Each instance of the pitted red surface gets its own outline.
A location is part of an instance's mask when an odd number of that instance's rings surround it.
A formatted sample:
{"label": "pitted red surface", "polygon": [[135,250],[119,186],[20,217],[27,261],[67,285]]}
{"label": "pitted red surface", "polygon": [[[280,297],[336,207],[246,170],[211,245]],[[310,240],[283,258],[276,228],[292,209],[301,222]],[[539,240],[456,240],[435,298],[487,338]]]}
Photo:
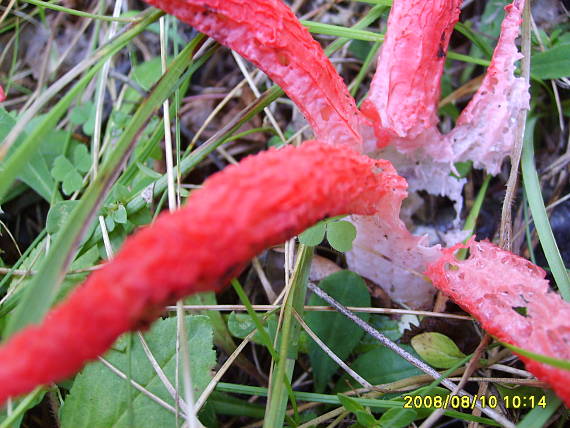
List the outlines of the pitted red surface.
{"label": "pitted red surface", "polygon": [[207,180],[203,188],[194,192],[184,207],[176,212],[162,214],[155,223],[130,237],[115,258],[93,274],[64,302],[51,311],[41,325],[29,327],[18,333],[0,348],[0,404],[9,397],[29,392],[36,386],[65,378],[108,349],[120,334],[144,326],[154,320],[166,305],[183,296],[206,290],[218,290],[227,284],[256,254],[297,234],[324,217],[353,213],[370,215],[391,204],[391,199],[405,197],[406,181],[397,175],[389,162],[373,160],[350,149],[314,141],[297,148],[289,146],[281,150],[271,150],[245,159],[238,165],[229,167]]}

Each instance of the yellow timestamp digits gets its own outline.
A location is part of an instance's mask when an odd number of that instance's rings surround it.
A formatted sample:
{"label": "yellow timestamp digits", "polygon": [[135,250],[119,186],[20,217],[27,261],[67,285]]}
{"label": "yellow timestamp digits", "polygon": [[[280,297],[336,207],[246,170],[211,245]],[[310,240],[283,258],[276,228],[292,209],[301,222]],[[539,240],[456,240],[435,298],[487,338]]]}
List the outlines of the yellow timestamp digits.
{"label": "yellow timestamp digits", "polygon": [[474,409],[478,403],[483,408],[489,408],[493,409],[501,405],[507,408],[531,408],[540,407],[545,408],[547,404],[546,395],[538,396],[508,395],[501,397],[496,395],[480,396],[476,395],[472,396],[465,395],[461,396],[449,394],[445,396],[439,395],[430,396],[410,395],[403,396],[404,400],[404,408],[409,409],[436,409],[441,408],[445,409],[449,408],[454,409]]}

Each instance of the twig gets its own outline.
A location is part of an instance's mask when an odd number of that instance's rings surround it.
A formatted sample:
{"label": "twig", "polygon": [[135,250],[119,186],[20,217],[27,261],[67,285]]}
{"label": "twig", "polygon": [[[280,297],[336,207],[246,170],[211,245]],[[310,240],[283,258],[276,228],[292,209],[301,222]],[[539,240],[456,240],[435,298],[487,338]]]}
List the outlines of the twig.
{"label": "twig", "polygon": [[[464,315],[460,315],[425,311],[421,311],[402,309],[385,308],[363,307],[352,307],[350,306],[346,308],[353,312],[364,313],[402,315],[411,315],[455,319],[473,322],[473,318]],[[183,305],[184,310],[203,310],[226,311],[245,311],[248,309],[243,305]],[[256,311],[269,311],[279,309],[280,305],[252,305],[252,309]],[[304,311],[335,311],[334,307],[326,306],[305,306]],[[175,311],[177,306],[167,306],[166,309],[170,311]]]}

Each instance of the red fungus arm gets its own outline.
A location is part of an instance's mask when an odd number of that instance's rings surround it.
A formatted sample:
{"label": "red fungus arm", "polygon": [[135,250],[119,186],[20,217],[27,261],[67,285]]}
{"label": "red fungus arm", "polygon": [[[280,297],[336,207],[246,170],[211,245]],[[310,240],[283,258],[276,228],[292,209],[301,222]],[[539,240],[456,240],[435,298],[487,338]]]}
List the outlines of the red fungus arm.
{"label": "red fungus arm", "polygon": [[286,92],[304,114],[314,131],[317,139],[331,143],[339,143],[346,144],[360,150],[361,140],[359,129],[361,120],[361,116],[345,84],[319,45],[282,0],[144,0],[147,2],[173,15],[226,46],[230,47],[263,71]]}
{"label": "red fungus arm", "polygon": [[387,145],[393,137],[413,139],[428,129],[435,127],[437,123],[437,105],[440,95],[440,82],[450,37],[459,16],[461,0],[394,0],[388,22],[388,28],[368,97],[363,107],[363,112],[376,120],[378,143],[380,147]]}
{"label": "red fungus arm", "polygon": [[472,160],[476,168],[485,168],[490,174],[498,174],[503,159],[510,154],[515,145],[516,131],[520,113],[529,108],[529,87],[524,77],[515,77],[515,62],[522,57],[517,48],[515,42],[519,34],[525,0],[514,0],[512,4],[505,6],[506,16],[502,23],[501,33],[490,64],[480,88],[458,118],[456,127],[446,137],[452,146],[458,161]]}
{"label": "red fungus arm", "polygon": [[[527,260],[499,248],[488,242],[476,242],[472,240],[469,244],[470,255],[467,260],[459,261],[453,256],[456,250],[466,246],[460,245],[444,250],[442,258],[429,266],[426,273],[436,287],[448,295],[458,304],[480,321],[484,329],[502,341],[533,352],[561,359],[570,359],[570,304],[562,300],[558,294],[550,290],[544,271]],[[570,406],[570,372],[560,369],[520,356],[529,371],[549,384],[566,404]],[[526,314],[520,314],[517,310],[526,310]]]}
{"label": "red fungus arm", "polygon": [[0,102],[1,102],[5,101],[6,97],[5,93],[1,85],[0,87]]}
{"label": "red fungus arm", "polygon": [[209,290],[218,290],[241,271],[251,258],[264,249],[290,238],[324,217],[349,213],[372,214],[392,205],[392,198],[402,199],[406,192],[406,183],[387,161],[376,161],[347,148],[337,147],[314,141],[297,148],[288,147],[278,151],[272,150],[246,159],[236,166],[231,166],[207,180],[203,188],[194,192],[185,207],[171,214],[164,214],[153,224],[130,237],[115,258],[93,274],[64,302],[51,311],[41,325],[30,326],[18,333],[0,348],[0,405],[9,397],[28,392],[38,385],[60,380],[75,373],[87,362],[107,350],[119,335],[127,331],[143,327],[159,315],[165,305],[189,294]]}

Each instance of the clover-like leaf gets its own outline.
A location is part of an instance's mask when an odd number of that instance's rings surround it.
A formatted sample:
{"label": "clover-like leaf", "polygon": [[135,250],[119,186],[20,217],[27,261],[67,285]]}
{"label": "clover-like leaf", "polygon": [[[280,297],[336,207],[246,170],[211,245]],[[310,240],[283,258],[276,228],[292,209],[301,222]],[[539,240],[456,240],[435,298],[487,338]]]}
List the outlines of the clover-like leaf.
{"label": "clover-like leaf", "polygon": [[299,240],[303,245],[310,246],[315,246],[321,243],[324,239],[326,226],[324,222],[319,222],[299,235]]}
{"label": "clover-like leaf", "polygon": [[77,125],[82,125],[86,123],[90,118],[90,117],[94,116],[94,105],[91,101],[81,105],[76,106],[71,112],[69,118],[72,124]]}
{"label": "clover-like leaf", "polygon": [[83,178],[75,168],[72,168],[65,176],[63,180],[63,191],[67,196],[81,189],[83,182]]}
{"label": "clover-like leaf", "polygon": [[65,156],[61,155],[55,159],[51,172],[52,177],[59,181],[63,182],[70,171],[75,169],[72,163]]}
{"label": "clover-like leaf", "polygon": [[78,144],[73,147],[71,155],[72,162],[78,171],[85,173],[88,172],[91,167],[92,159],[86,146],[81,144]]}
{"label": "clover-like leaf", "polygon": [[340,221],[332,222],[327,224],[327,239],[333,248],[340,252],[346,252],[352,249],[352,245],[356,235],[356,229],[354,225],[347,221],[342,220]]}

